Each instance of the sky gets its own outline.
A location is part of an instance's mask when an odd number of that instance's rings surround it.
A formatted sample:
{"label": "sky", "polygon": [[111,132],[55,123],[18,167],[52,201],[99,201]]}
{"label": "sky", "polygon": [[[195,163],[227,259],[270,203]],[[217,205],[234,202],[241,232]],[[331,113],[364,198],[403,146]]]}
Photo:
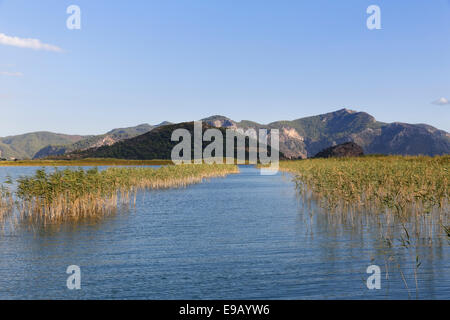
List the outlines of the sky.
{"label": "sky", "polygon": [[[196,120],[215,114],[225,115],[237,121],[245,119],[265,123],[281,120],[290,120],[346,108],[369,113],[379,121],[390,122],[426,123],[450,132],[450,0],[386,0],[307,1],[205,0],[116,1],[96,0],[0,0],[0,137],[36,131],[49,131],[73,134],[101,134],[113,128],[132,126],[143,123],[157,124],[165,120],[175,122]],[[81,10],[81,30],[71,30],[66,27],[67,7],[77,5]],[[381,12],[381,30],[368,30],[366,22],[370,15],[366,11],[369,5],[379,5]]]}

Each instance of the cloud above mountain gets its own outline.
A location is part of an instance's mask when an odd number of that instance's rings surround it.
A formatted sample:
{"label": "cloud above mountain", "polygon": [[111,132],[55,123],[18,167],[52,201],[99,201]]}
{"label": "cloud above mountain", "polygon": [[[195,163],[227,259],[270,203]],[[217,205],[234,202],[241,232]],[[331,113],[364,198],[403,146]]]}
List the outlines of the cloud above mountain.
{"label": "cloud above mountain", "polygon": [[437,100],[432,102],[433,104],[438,105],[450,105],[450,100],[444,97],[441,97],[441,98]]}
{"label": "cloud above mountain", "polygon": [[0,44],[10,46],[22,48],[27,48],[35,50],[40,50],[56,52],[61,52],[63,51],[60,47],[53,45],[41,42],[42,41],[38,39],[26,38],[21,38],[7,35],[3,33],[0,33]]}

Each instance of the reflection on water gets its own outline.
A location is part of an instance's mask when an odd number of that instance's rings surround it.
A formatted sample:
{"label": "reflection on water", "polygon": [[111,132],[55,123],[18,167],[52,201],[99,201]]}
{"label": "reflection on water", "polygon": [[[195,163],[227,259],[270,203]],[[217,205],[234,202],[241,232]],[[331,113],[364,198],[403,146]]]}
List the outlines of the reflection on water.
{"label": "reflection on water", "polygon": [[[381,298],[394,299],[423,298],[450,299],[450,255],[448,239],[440,227],[439,222],[448,223],[448,213],[414,217],[407,221],[400,221],[395,216],[378,214],[323,212],[313,202],[299,197],[289,175],[261,176],[255,168],[241,166],[241,174],[215,179],[183,189],[161,190],[139,193],[135,209],[123,211],[99,221],[87,221],[74,225],[47,226],[39,228],[19,228],[0,237],[0,298],[119,299],[306,299],[316,298],[371,299]],[[82,290],[72,292],[66,288],[66,268],[70,265],[80,265],[82,272]],[[366,286],[367,266],[379,265],[382,271],[382,290],[368,290]],[[36,168],[0,168],[0,182],[5,177],[33,174]]]}
{"label": "reflection on water", "polygon": [[324,235],[330,245],[327,254],[332,254],[347,242],[350,251],[365,248],[370,255],[371,264],[379,265],[384,273],[384,288],[386,292],[385,298],[403,298],[388,292],[390,288],[396,290],[403,285],[408,298],[435,298],[428,294],[435,290],[434,285],[441,286],[441,282],[450,282],[448,278],[449,256],[448,258],[450,240],[446,235],[442,226],[448,224],[449,220],[448,213],[442,211],[434,210],[430,214],[416,215],[405,218],[391,213],[371,212],[335,212],[318,209],[314,201],[302,199],[300,206],[303,218],[302,223],[306,226],[312,240],[317,241],[315,234]]}

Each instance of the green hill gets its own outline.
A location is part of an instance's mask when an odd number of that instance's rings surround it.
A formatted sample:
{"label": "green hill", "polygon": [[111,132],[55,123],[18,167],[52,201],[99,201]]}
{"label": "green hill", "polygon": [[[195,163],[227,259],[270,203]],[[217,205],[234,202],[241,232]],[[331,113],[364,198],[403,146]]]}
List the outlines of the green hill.
{"label": "green hill", "polygon": [[140,135],[150,131],[155,127],[148,124],[143,124],[133,127],[113,129],[105,134],[87,137],[74,143],[63,145],[54,145],[54,144],[46,146],[34,154],[33,159],[40,159],[52,156],[58,156],[78,150],[85,150],[91,148],[97,148],[103,146],[112,145],[120,141]]}
{"label": "green hill", "polygon": [[85,137],[77,135],[69,135],[46,132],[35,132],[26,134],[1,138],[0,139],[0,158],[5,158],[32,159],[36,152],[37,152],[44,147],[50,144],[60,145],[65,144],[71,144],[81,140]]}
{"label": "green hill", "polygon": [[[177,129],[187,129],[193,138],[194,132],[194,122],[187,122],[178,124],[165,126],[157,128],[145,134],[129,139],[118,142],[110,146],[104,146],[81,151],[76,151],[53,159],[70,159],[93,158],[113,158],[120,159],[143,160],[158,159],[162,160],[167,159],[171,159],[172,148],[180,142],[171,141],[173,131]],[[194,151],[194,139],[191,140],[191,158],[194,158],[193,149]],[[246,140],[245,154],[247,159],[249,150],[248,145],[248,137]],[[214,127],[207,124],[203,123],[203,131]],[[212,142],[202,142],[202,150],[211,143]],[[224,139],[223,145],[224,155],[226,155],[226,139]],[[222,128],[218,129],[222,131],[223,136],[226,137],[226,130]],[[235,144],[234,155],[236,156],[239,149]],[[284,157],[281,153],[280,158]]]}

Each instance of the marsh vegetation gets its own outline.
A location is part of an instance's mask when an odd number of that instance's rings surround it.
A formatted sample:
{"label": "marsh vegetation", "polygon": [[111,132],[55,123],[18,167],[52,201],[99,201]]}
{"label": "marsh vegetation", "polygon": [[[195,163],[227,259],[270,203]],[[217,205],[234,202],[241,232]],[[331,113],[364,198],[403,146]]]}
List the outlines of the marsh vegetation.
{"label": "marsh vegetation", "polygon": [[377,212],[393,212],[399,215],[418,214],[428,213],[435,209],[448,212],[448,203],[450,195],[450,156],[426,157],[377,156],[373,157],[322,159],[315,159],[299,161],[281,161],[280,169],[294,174],[297,187],[302,195],[314,197],[324,209],[340,209],[367,210]]}
{"label": "marsh vegetation", "polygon": [[[14,196],[20,222],[21,221],[50,223],[68,221],[74,221],[86,218],[100,218],[115,211],[122,205],[128,206],[136,202],[136,193],[141,190],[172,188],[184,187],[188,185],[201,182],[205,179],[215,177],[222,177],[239,171],[236,165],[208,165],[186,165],[161,167],[157,169],[146,167],[141,168],[119,167],[111,167],[101,171],[96,168],[86,170],[81,168],[74,170],[69,169],[61,170],[56,169],[52,172],[48,172],[42,169],[36,171],[36,175],[23,177],[17,180],[17,189]],[[8,212],[13,205],[12,194],[4,188],[1,198],[0,212]]]}
{"label": "marsh vegetation", "polygon": [[[450,283],[447,276],[450,239],[448,235],[449,219],[447,206],[433,208],[428,212],[418,210],[398,215],[396,208],[347,205],[329,206],[322,196],[297,192],[293,180],[299,182],[295,174],[263,176],[253,167],[240,167],[242,174],[226,179],[213,179],[210,183],[180,190],[154,190],[162,187],[183,186],[180,177],[198,177],[200,170],[207,178],[216,168],[186,165],[185,168],[171,166],[165,170],[146,168],[154,171],[138,174],[140,168],[111,168],[97,172],[87,169],[69,168],[73,173],[64,174],[64,169],[54,170],[49,168],[38,178],[34,168],[4,168],[1,179],[11,176],[14,183],[10,186],[15,202],[15,213],[6,217],[19,217],[18,203],[23,205],[25,198],[18,198],[17,190],[25,176],[30,178],[26,194],[31,203],[39,199],[54,204],[38,208],[55,208],[58,202],[45,199],[44,194],[59,200],[64,181],[68,199],[78,191],[81,199],[89,193],[105,192],[106,203],[111,190],[116,190],[117,205],[113,205],[107,210],[90,215],[83,213],[50,218],[49,210],[44,215],[30,209],[12,232],[5,230],[0,245],[5,257],[2,277],[20,285],[32,258],[40,272],[53,271],[66,262],[65,252],[71,252],[69,263],[74,259],[83,263],[107,267],[116,262],[124,265],[123,273],[114,278],[118,282],[117,286],[140,297],[166,298],[175,293],[182,299],[208,282],[211,292],[222,286],[231,289],[222,293],[218,298],[251,296],[259,288],[265,288],[265,296],[270,298],[275,291],[277,298],[345,297],[350,298],[413,298],[415,293],[418,298],[448,298]],[[379,265],[382,271],[382,291],[368,291],[365,282],[367,265]],[[248,280],[247,274],[265,274],[250,285],[244,281],[242,287],[228,286],[229,278],[215,277],[228,272],[234,277]],[[61,283],[51,283],[45,278],[40,285],[58,297]],[[186,286],[186,274],[210,274],[208,281],[197,276],[198,282]],[[16,285],[15,290],[18,294],[28,293],[29,287]],[[140,268],[143,260],[157,262],[147,268]],[[193,263],[192,256],[199,260],[208,259],[211,263]],[[346,284],[329,290],[329,282]],[[300,165],[301,161],[281,163],[282,169],[286,164]],[[77,180],[89,190],[81,193]],[[98,297],[98,291],[86,291],[91,297]],[[160,283],[150,294],[148,288],[155,283]],[[95,278],[101,278],[105,272],[98,272]],[[291,285],[280,286],[281,283],[295,284],[295,291]],[[41,294],[41,290],[32,293],[38,298]],[[230,255],[235,266],[230,269]],[[188,268],[186,272],[180,272],[180,267]],[[135,207],[133,198],[137,194]],[[128,297],[125,292],[120,297]]]}
{"label": "marsh vegetation", "polygon": [[14,201],[13,200],[12,195],[8,188],[4,187],[5,186],[0,186],[0,223],[10,214],[12,210],[14,205]]}
{"label": "marsh vegetation", "polygon": [[138,166],[171,165],[173,164],[171,160],[137,160],[115,159],[110,159],[106,158],[102,159],[94,158],[87,158],[89,159],[69,160],[29,160],[7,161],[0,161],[0,167],[8,167],[33,166],[44,167],[77,166],[75,167],[84,166]]}
{"label": "marsh vegetation", "polygon": [[[420,287],[419,274],[423,256],[435,245],[450,243],[449,232],[450,228],[449,205],[450,191],[449,184],[450,156],[426,157],[377,156],[365,156],[367,157],[316,159],[280,162],[280,169],[292,173],[300,197],[310,217],[314,220],[313,213],[324,217],[335,233],[338,229],[353,230],[360,230],[360,235],[369,232],[367,225],[376,228],[378,236],[378,254],[383,257],[384,268],[387,279],[395,273],[399,275],[410,297],[414,294],[419,297]],[[407,273],[411,275],[409,279]]]}

